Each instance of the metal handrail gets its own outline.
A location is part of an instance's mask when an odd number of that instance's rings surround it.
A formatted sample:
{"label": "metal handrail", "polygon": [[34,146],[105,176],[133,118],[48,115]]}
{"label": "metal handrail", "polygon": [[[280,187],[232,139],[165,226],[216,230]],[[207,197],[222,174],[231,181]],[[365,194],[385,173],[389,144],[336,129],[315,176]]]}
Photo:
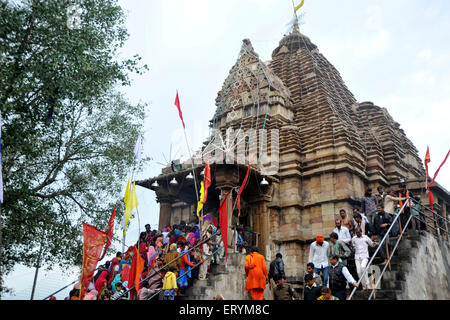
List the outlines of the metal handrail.
{"label": "metal handrail", "polygon": [[425,210],[429,211],[443,219],[448,223],[450,223],[450,219],[449,221],[446,217],[444,217],[439,214],[434,210],[432,210],[413,198],[410,199],[417,204],[419,204],[419,205],[424,207]]}
{"label": "metal handrail", "polygon": [[[189,249],[185,252],[166,264],[157,271],[153,269],[151,270],[156,271],[156,272],[148,276],[140,281],[139,284],[140,285],[146,280],[147,280],[152,277],[157,273],[159,273],[166,268],[171,264],[190,252],[195,249],[202,244],[208,241],[219,232],[221,231],[218,227],[217,230],[209,237],[199,242],[193,247]],[[124,295],[129,293],[129,292],[135,288],[135,286],[131,286],[133,287],[129,288],[120,294],[114,299],[112,300],[116,300],[118,299]]]}
{"label": "metal handrail", "polygon": [[390,255],[389,256],[388,261],[385,265],[381,273],[378,278],[377,282],[376,283],[372,289],[372,291],[369,296],[368,299],[370,301],[375,291],[381,280],[383,275],[387,268],[394,254],[403,235],[406,231],[409,224],[413,216],[411,215],[410,215],[401,233],[398,238],[394,247]]}
{"label": "metal handrail", "polygon": [[[370,260],[360,278],[357,283],[359,285],[356,287],[354,287],[350,295],[347,300],[351,300],[351,299],[368,271],[372,264],[372,263],[380,249],[381,249],[395,224],[399,218],[401,214],[397,214],[385,234],[382,240],[379,244],[378,247]],[[403,211],[407,204],[410,200],[410,198],[408,198],[403,205],[399,212]]]}
{"label": "metal handrail", "polygon": [[[200,264],[200,262],[195,265],[188,271],[186,271],[181,275],[176,278],[176,282],[177,281],[185,275],[192,271],[192,270],[196,268],[202,264],[204,263],[204,261],[202,262]],[[212,252],[210,256],[207,257],[207,260],[211,259],[214,255],[216,253],[221,249],[219,248]],[[154,293],[150,298],[147,298],[147,300],[150,300],[157,295],[162,291],[163,291],[163,289],[159,289],[159,291]]]}
{"label": "metal handrail", "polygon": [[[368,298],[370,301],[374,293],[375,288],[378,286],[386,269],[392,258],[394,253],[396,250],[400,241],[412,218],[416,218],[415,219],[425,223],[427,226],[431,227],[436,230],[438,230],[432,226],[421,220],[416,216],[410,215],[410,216],[407,221],[402,232],[397,240],[397,241],[388,260],[388,261],[382,271],[374,287],[374,288]],[[444,232],[448,233],[445,229]]]}
{"label": "metal handrail", "polygon": [[[450,221],[444,217],[438,214],[437,212],[426,207],[424,205],[412,198],[411,198],[416,204],[431,212],[432,212],[433,216],[430,216],[421,210],[418,212],[422,213],[425,219],[429,219],[433,221],[435,225],[438,229],[430,225],[425,221],[420,220],[419,218],[418,220],[424,223],[428,226],[439,232],[439,229],[447,233],[448,235],[448,229],[445,229],[440,226],[443,225],[449,225]],[[435,218],[436,215],[440,217],[440,218],[445,221],[440,222],[439,220]]]}
{"label": "metal handrail", "polygon": [[[432,228],[437,231],[439,237],[440,236],[439,229],[443,230],[448,234],[447,230],[443,229],[438,226],[438,229],[430,225],[426,221],[422,221],[419,216],[415,216],[411,214],[408,219],[393,248],[390,255],[389,254],[388,260],[379,276],[377,281],[373,288],[367,300],[371,300],[374,294],[377,287],[380,283],[382,278],[394,255],[400,242],[403,237],[403,235],[406,231],[408,226],[414,217],[418,221],[425,223],[427,226]],[[390,227],[389,229],[379,246],[379,247],[373,255],[371,260],[368,264],[365,270],[366,271],[369,269],[377,253],[379,248],[381,247],[381,243],[385,241],[385,239],[389,233],[391,228]],[[394,220],[391,225],[392,227],[400,215],[400,212]],[[348,299],[349,301],[352,297],[357,288],[354,289]],[[365,274],[364,272],[358,282],[358,286],[363,278]],[[419,213],[423,213],[427,218],[427,216],[423,211],[419,210]],[[404,203],[406,204],[410,199],[413,200],[412,198],[408,198],[408,200]],[[434,218],[428,217],[434,221],[437,221]],[[399,212],[403,211],[403,206],[402,208]],[[415,203],[420,204],[416,200]]]}

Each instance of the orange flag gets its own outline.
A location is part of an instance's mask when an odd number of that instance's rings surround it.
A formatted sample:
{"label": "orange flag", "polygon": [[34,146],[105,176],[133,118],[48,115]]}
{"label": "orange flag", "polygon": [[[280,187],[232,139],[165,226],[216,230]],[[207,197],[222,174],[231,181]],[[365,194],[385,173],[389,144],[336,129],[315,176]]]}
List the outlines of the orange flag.
{"label": "orange flag", "polygon": [[80,300],[82,300],[94,275],[95,270],[104,245],[106,240],[107,234],[90,225],[83,222],[83,231],[84,235],[83,248],[83,255],[82,270],[80,284]]}
{"label": "orange flag", "polygon": [[208,158],[205,166],[204,177],[204,197],[202,202],[205,204],[207,199],[207,197],[208,189],[211,184],[211,174],[210,169],[209,160]]}
{"label": "orange flag", "polygon": [[135,283],[136,293],[138,293],[140,286],[140,276],[144,268],[145,261],[138,252],[137,257],[136,275],[135,279]]}

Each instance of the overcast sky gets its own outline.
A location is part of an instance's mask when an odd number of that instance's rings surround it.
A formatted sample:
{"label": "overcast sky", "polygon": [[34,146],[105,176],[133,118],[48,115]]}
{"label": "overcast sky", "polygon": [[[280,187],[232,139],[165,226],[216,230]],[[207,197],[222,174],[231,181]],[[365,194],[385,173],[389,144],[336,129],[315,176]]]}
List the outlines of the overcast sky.
{"label": "overcast sky", "polygon": [[[137,180],[153,177],[160,173],[163,164],[169,160],[169,153],[172,143],[172,159],[187,156],[183,133],[177,111],[173,104],[178,90],[191,148],[197,150],[208,133],[208,123],[215,110],[215,98],[237,57],[244,37],[250,39],[255,50],[263,61],[271,60],[271,53],[286,32],[286,25],[293,16],[292,0],[229,0],[225,1],[207,0],[120,0],[127,15],[127,26],[130,37],[122,53],[124,58],[138,53],[150,69],[144,76],[135,76],[132,86],[124,89],[131,102],[149,102],[143,147],[144,155],[155,159],[137,176]],[[338,1],[332,0],[306,0],[301,11],[305,13],[301,29],[337,69],[358,102],[369,101],[387,109],[419,151],[419,156],[423,160],[428,143],[431,154],[430,175],[434,174],[450,147],[449,123],[450,115],[450,2],[446,0],[421,1],[417,0]],[[141,229],[146,222],[157,228],[159,209],[152,191],[137,186]],[[68,283],[70,279],[55,273],[56,282],[39,278],[37,296],[42,298],[52,290]],[[20,269],[10,277],[17,292],[22,292],[13,298],[29,298],[32,281],[19,281],[21,272],[34,273]],[[450,191],[450,161],[440,172],[437,181]],[[137,218],[133,218],[126,242],[130,245],[138,239]],[[39,292],[42,282],[48,285]]]}

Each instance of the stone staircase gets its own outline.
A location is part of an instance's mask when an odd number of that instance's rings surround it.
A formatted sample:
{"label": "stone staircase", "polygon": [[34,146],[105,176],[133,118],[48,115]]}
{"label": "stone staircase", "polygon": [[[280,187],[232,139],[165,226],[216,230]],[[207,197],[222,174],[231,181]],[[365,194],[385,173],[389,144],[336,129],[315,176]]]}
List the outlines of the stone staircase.
{"label": "stone staircase", "polygon": [[[391,269],[387,268],[380,283],[379,289],[377,289],[374,296],[372,296],[372,300],[401,300],[406,282],[406,275],[412,266],[411,262],[417,251],[420,240],[420,236],[409,236],[401,240],[394,255],[391,260]],[[365,292],[361,290],[358,290],[353,297],[352,300],[367,300],[371,292],[372,291]],[[376,257],[373,262],[379,267],[379,273],[383,270],[384,266],[376,264],[382,262],[380,258]],[[393,249],[397,239],[390,239],[390,249]]]}
{"label": "stone staircase", "polygon": [[[216,296],[220,294],[223,295],[226,300],[249,300],[250,298],[249,294],[245,289],[246,279],[244,265],[245,267],[245,255],[238,253],[228,253],[228,257],[226,265],[222,264],[211,266],[208,280],[195,280],[192,287],[186,290],[184,296],[177,298],[180,300],[211,300]],[[265,299],[271,300],[269,286],[267,285],[265,293]]]}
{"label": "stone staircase", "polygon": [[179,298],[179,300],[211,300],[217,295],[221,294],[228,300],[233,299],[246,300],[247,296],[244,289],[245,285],[245,273],[244,269],[245,261],[245,255],[237,253],[229,253],[226,265],[212,265],[209,272],[210,272],[208,280],[195,280],[192,287],[187,289],[184,296]]}
{"label": "stone staircase", "polygon": [[[237,253],[228,253],[228,260],[226,265],[215,265],[211,267],[209,279],[204,281],[199,280],[195,280],[193,286],[185,291],[185,295],[176,299],[183,300],[212,300],[216,295],[222,294],[226,300],[250,300],[249,294],[245,289],[246,278],[244,269],[245,261],[245,255]],[[372,300],[404,300],[404,295],[407,275],[413,267],[412,262],[418,252],[421,241],[421,236],[409,236],[402,239],[391,261],[391,269],[387,268]],[[366,292],[359,289],[351,300],[367,300],[371,291]],[[383,260],[377,256],[374,260],[375,276],[380,274],[384,266],[378,264]],[[269,284],[267,285],[264,297],[265,300],[272,300]],[[392,250],[397,239],[390,239],[390,250]],[[349,266],[350,271],[353,275],[356,271]]]}

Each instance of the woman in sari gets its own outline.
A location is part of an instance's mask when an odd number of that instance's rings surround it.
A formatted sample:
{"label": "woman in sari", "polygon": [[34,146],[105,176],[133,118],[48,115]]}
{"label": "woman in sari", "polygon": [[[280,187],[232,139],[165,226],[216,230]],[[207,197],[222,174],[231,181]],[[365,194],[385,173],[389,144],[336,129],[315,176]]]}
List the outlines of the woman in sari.
{"label": "woman in sari", "polygon": [[154,265],[157,257],[161,252],[161,248],[155,249],[155,245],[153,242],[149,247],[148,253],[147,254],[148,260],[148,264],[149,268],[153,268]]}
{"label": "woman in sari", "polygon": [[189,241],[188,243],[187,241],[183,243],[183,251],[181,252],[181,256],[180,260],[181,260],[179,275],[182,277],[178,279],[178,287],[183,288],[188,287],[188,276],[190,279],[191,275],[190,268],[194,266],[196,264],[191,263],[190,260],[190,255],[188,251],[189,247]]}
{"label": "woman in sari", "polygon": [[116,274],[116,275],[111,283],[111,289],[114,294],[115,292],[115,284],[119,282],[123,282],[121,281],[122,277],[121,274],[117,273],[119,274]]}
{"label": "woman in sari", "polygon": [[103,288],[107,283],[108,285],[108,280],[107,280],[109,273],[108,271],[104,270],[100,275],[99,277],[95,283],[95,288],[97,292],[101,292]]}
{"label": "woman in sari", "polygon": [[110,284],[114,279],[114,278],[119,271],[119,268],[120,260],[116,257],[111,260],[110,272],[108,278],[108,283]]}
{"label": "woman in sari", "polygon": [[193,232],[189,232],[186,239],[193,248],[194,245],[196,240],[195,233]]}
{"label": "woman in sari", "polygon": [[172,260],[176,259],[179,255],[179,253],[177,251],[177,244],[174,243],[170,245],[169,250],[164,259],[164,263],[165,265],[171,262],[169,266],[167,267],[174,267],[176,272],[178,273],[181,263],[180,259],[178,259],[175,261]]}

